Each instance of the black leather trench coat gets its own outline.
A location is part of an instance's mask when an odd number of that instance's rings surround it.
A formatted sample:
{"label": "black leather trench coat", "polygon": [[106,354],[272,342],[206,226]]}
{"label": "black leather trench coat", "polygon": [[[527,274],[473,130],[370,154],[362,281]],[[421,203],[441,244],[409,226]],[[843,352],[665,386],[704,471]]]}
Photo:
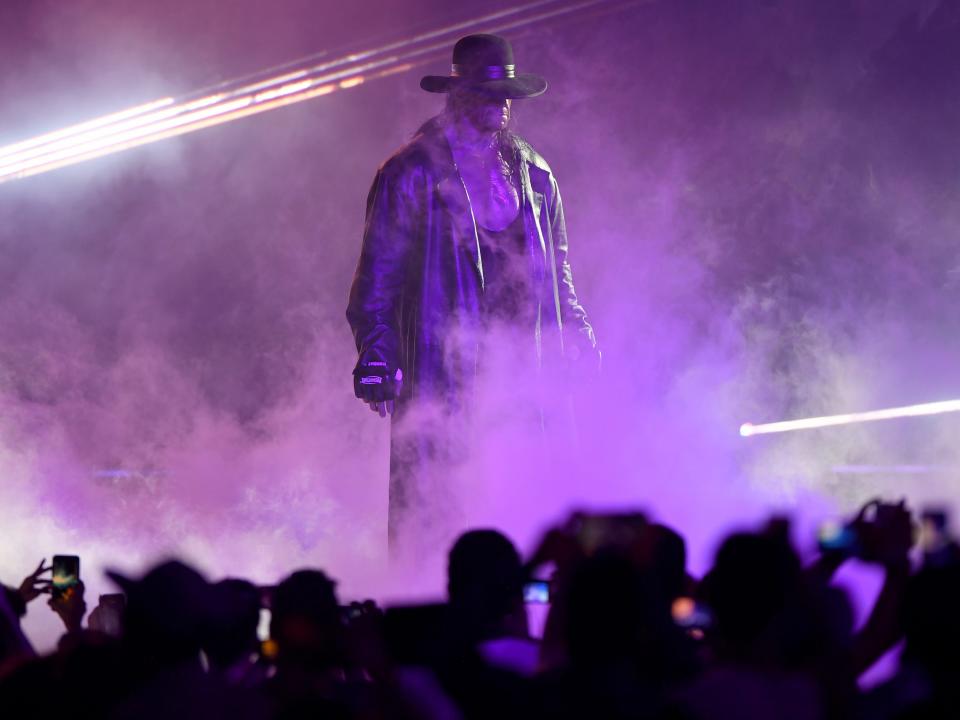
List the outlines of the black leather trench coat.
{"label": "black leather trench coat", "polygon": [[[380,166],[368,196],[363,244],[346,311],[359,353],[358,365],[375,360],[403,369],[404,385],[397,412],[412,398],[427,397],[458,405],[458,393],[469,392],[470,380],[479,368],[482,327],[482,298],[485,278],[476,225],[470,202],[438,118],[427,122],[413,139]],[[564,357],[575,359],[596,352],[596,338],[574,290],[561,197],[554,177],[546,161],[517,135],[506,137],[519,177],[521,210],[524,222],[533,314],[530,330],[539,363],[549,365]]]}
{"label": "black leather trench coat", "polygon": [[[485,334],[483,297],[485,277],[476,224],[469,197],[439,119],[435,117],[379,168],[367,199],[364,238],[346,312],[359,352],[358,365],[378,360],[403,370],[403,386],[392,421],[389,529],[392,544],[396,541],[405,510],[411,506],[436,505],[445,488],[429,481],[432,465],[446,477],[448,467],[464,460],[466,454],[460,436],[465,435],[462,410],[469,407],[477,375],[482,372]],[[573,287],[562,202],[555,178],[546,162],[523,139],[508,133],[503,140],[518,177],[528,268],[529,307],[517,315],[525,321],[537,374],[546,374],[572,360],[597,357],[596,338]],[[427,405],[433,409],[433,421],[406,420]],[[424,518],[417,518],[417,532],[423,534]]]}

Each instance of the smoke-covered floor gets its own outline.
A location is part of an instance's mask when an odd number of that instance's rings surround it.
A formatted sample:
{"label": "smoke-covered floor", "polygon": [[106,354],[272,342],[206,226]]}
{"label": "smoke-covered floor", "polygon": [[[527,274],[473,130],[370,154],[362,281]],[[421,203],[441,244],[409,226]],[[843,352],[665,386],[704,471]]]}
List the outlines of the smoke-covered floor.
{"label": "smoke-covered floor", "polygon": [[[794,514],[796,541],[810,550],[817,521],[848,511],[872,495],[906,497],[916,506],[957,503],[958,419],[944,416],[743,439],[739,424],[900,405],[960,397],[960,234],[960,102],[960,4],[954,1],[784,0],[663,1],[610,4],[510,33],[520,69],[543,73],[551,84],[545,96],[515,104],[516,128],[550,161],[563,193],[576,284],[603,346],[606,371],[579,404],[580,462],[540,468],[524,436],[493,428],[461,488],[462,523],[497,524],[528,549],[541,529],[572,506],[640,506],[685,532],[694,571],[703,570],[722,531],[776,509]],[[439,558],[416,575],[392,576],[385,561],[388,427],[353,398],[351,375],[356,352],[343,313],[362,232],[364,199],[375,168],[443,102],[417,88],[420,73],[446,71],[444,61],[284,109],[0,186],[0,579],[11,584],[55,552],[79,553],[90,595],[105,591],[104,566],[134,571],[165,554],[185,555],[214,577],[239,573],[268,584],[297,565],[320,565],[340,579],[342,595],[386,597],[441,590]],[[129,4],[118,0],[8,0],[0,6],[1,145],[161,96],[175,95],[321,51],[357,50],[508,6],[489,2],[341,3],[300,0],[234,2],[228,14],[216,0]],[[32,610],[26,627],[42,645],[56,638],[52,614]]]}

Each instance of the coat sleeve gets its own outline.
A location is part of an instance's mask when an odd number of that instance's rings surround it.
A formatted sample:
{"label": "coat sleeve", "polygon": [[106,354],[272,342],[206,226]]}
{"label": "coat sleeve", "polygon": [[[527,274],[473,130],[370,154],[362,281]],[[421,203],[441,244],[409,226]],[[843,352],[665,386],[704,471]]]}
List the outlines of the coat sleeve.
{"label": "coat sleeve", "polygon": [[382,361],[393,367],[400,366],[399,337],[399,315],[403,291],[407,280],[415,223],[409,178],[404,179],[389,162],[378,171],[368,195],[365,226],[360,256],[351,288],[346,315],[352,330],[359,354],[358,366],[373,361]]}
{"label": "coat sleeve", "polygon": [[580,303],[576,294],[573,282],[572,272],[568,257],[569,251],[562,201],[556,180],[551,176],[551,201],[550,205],[551,231],[553,235],[561,319],[564,329],[565,346],[570,345],[570,351],[574,357],[585,352],[590,353],[597,353],[597,342],[594,331],[587,318],[586,311]]}

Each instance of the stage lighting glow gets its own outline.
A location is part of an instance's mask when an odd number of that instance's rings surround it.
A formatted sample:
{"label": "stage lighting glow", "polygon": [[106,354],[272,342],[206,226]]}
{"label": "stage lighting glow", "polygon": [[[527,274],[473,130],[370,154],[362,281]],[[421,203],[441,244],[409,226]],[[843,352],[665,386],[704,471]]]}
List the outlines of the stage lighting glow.
{"label": "stage lighting glow", "polygon": [[71,152],[74,148],[87,146],[101,140],[109,142],[124,133],[141,128],[150,128],[173,117],[205,108],[221,102],[224,98],[222,93],[171,106],[164,105],[165,109],[152,112],[130,114],[114,120],[107,124],[97,123],[83,129],[34,147],[0,157],[0,182],[6,172],[15,173],[32,166],[31,161],[37,160],[42,161],[49,157]]}
{"label": "stage lighting glow", "polygon": [[500,32],[552,19],[591,7],[604,6],[612,11],[632,3],[585,0],[573,3],[555,0],[541,0],[529,4],[504,10],[397,41],[380,47],[293,69],[289,65],[220,85],[210,91],[202,91],[179,101],[168,97],[0,148],[0,183],[33,175],[290,104],[360,85],[369,80],[404,71],[428,61],[441,52],[446,53],[457,36],[465,32]]}
{"label": "stage lighting glow", "polygon": [[131,108],[85,122],[0,148],[0,159],[4,159],[14,155],[19,155],[32,148],[50,143],[120,121],[171,105],[175,102],[174,98],[169,97]]}
{"label": "stage lighting glow", "polygon": [[833,473],[841,475],[916,475],[940,473],[954,471],[950,466],[940,465],[837,465],[830,468]]}
{"label": "stage lighting glow", "polygon": [[[204,128],[241,118],[305,100],[329,94],[337,90],[339,86],[333,82],[311,89],[299,93],[287,95],[265,102],[248,105],[224,114],[197,120],[185,125],[175,126],[165,131],[132,139],[125,143],[95,150],[81,156],[72,156],[32,169],[29,174],[36,174],[132,148],[167,138],[173,137]],[[388,68],[369,77],[376,78],[409,70],[413,66],[406,64]]]}
{"label": "stage lighting glow", "polygon": [[262,102],[279,97],[296,93],[308,88],[314,83],[310,80],[303,81],[287,84],[275,89],[269,90],[256,94],[253,99],[254,102]]}
{"label": "stage lighting glow", "polygon": [[740,426],[740,435],[746,437],[757,435],[827,427],[908,417],[924,416],[955,412],[960,412],[960,399],[956,399],[862,412],[817,417],[760,424],[745,423]]}
{"label": "stage lighting glow", "polygon": [[51,163],[57,163],[61,167],[67,161],[99,156],[101,150],[110,151],[114,148],[129,147],[129,142],[138,138],[148,139],[171,128],[196,122],[249,105],[253,99],[246,97],[232,102],[214,104],[207,102],[202,105],[204,109],[192,111],[140,127],[125,128],[121,131],[102,137],[84,138],[84,142],[76,142],[62,148],[57,148],[43,155],[0,167],[0,173],[21,174],[28,174]]}

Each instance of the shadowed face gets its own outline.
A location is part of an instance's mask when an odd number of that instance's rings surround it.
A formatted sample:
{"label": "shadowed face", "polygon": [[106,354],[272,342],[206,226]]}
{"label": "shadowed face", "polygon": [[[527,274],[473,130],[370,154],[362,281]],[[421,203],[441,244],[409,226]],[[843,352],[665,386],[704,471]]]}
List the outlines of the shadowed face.
{"label": "shadowed face", "polygon": [[497,132],[507,128],[510,118],[512,100],[505,98],[498,98],[474,91],[468,90],[460,90],[452,92],[449,99],[449,106],[457,122],[465,122],[472,126],[479,133]]}

